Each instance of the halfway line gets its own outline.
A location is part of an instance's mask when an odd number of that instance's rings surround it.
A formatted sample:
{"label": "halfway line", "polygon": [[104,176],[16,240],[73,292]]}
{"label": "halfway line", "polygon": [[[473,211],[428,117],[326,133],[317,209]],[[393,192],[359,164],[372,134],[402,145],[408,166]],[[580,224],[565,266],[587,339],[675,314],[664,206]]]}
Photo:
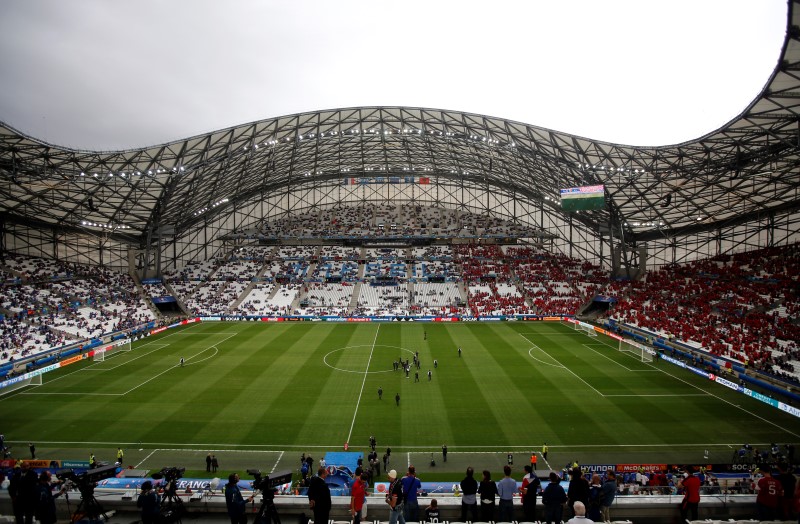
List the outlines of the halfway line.
{"label": "halfway line", "polygon": [[371,360],[377,340],[380,327],[380,323],[379,322],[375,337],[373,341],[367,365],[365,370],[361,388],[355,409],[353,418],[346,442],[349,443],[360,403],[360,400],[363,394],[363,391],[368,374]]}

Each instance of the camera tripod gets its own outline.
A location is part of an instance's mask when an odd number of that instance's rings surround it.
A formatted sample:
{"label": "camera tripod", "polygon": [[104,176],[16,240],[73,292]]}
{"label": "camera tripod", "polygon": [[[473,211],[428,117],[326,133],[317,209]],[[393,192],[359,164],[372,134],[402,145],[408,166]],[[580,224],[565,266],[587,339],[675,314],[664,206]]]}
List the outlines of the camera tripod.
{"label": "camera tripod", "polygon": [[281,524],[280,518],[274,503],[274,490],[270,490],[262,492],[263,500],[255,519],[256,524]]}
{"label": "camera tripod", "polygon": [[177,487],[176,481],[174,480],[168,480],[164,486],[164,494],[161,502],[160,515],[162,522],[174,522],[180,524],[181,519],[185,512],[185,508],[181,499],[176,493]]}
{"label": "camera tripod", "polygon": [[100,518],[101,514],[106,522],[109,518],[102,507],[94,496],[94,483],[84,484],[78,483],[77,487],[81,495],[81,500],[71,518],[72,523],[86,520],[90,523],[99,522],[104,522]]}

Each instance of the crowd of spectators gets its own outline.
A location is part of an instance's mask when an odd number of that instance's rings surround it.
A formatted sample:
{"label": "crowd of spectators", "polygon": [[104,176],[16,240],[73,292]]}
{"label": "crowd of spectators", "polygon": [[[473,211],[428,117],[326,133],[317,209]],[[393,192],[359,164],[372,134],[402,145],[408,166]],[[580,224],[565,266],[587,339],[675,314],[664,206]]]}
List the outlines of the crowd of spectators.
{"label": "crowd of spectators", "polygon": [[345,281],[354,281],[357,277],[359,266],[356,261],[339,261],[322,261],[316,264],[310,278],[313,281],[326,281],[331,279]]}
{"label": "crowd of spectators", "polygon": [[452,261],[454,257],[452,249],[448,246],[442,245],[431,245],[429,246],[412,248],[412,257],[416,260],[439,261]]}
{"label": "crowd of spectators", "polygon": [[319,256],[320,261],[344,261],[342,260],[356,261],[362,258],[361,248],[357,248],[334,245],[328,245],[321,248]]}
{"label": "crowd of spectators", "polygon": [[71,264],[8,253],[4,258],[4,271],[12,277],[4,280],[0,301],[3,316],[0,328],[0,360],[5,361],[22,358],[50,349],[62,346],[72,341],[94,337],[111,332],[130,328],[156,318],[148,304],[137,290],[132,277],[102,267]]}
{"label": "crowd of spectators", "polygon": [[458,280],[460,275],[454,263],[440,260],[431,260],[429,261],[416,261],[413,266],[413,277],[419,280],[435,279],[454,280]]}
{"label": "crowd of spectators", "polygon": [[274,289],[274,284],[270,282],[260,282],[255,284],[247,295],[233,312],[245,315],[266,315],[271,313],[269,299]]}
{"label": "crowd of spectators", "polygon": [[795,322],[800,306],[797,290],[797,277],[800,273],[800,259],[798,245],[772,248],[666,266],[656,271],[649,271],[641,281],[628,283],[616,297],[618,301],[610,313],[612,319],[642,328],[668,339],[674,340],[743,362],[755,369],[788,380],[797,381],[800,364],[800,326]]}
{"label": "crowd of spectators", "polygon": [[309,283],[303,288],[304,298],[298,311],[300,314],[309,315],[324,315],[347,316],[347,312],[350,305],[355,287],[352,283],[346,282],[339,283]]}
{"label": "crowd of spectators", "polygon": [[339,206],[327,209],[310,211],[298,216],[279,218],[263,224],[259,230],[241,230],[231,234],[231,238],[277,238],[284,239],[357,237],[362,238],[376,237],[381,238],[389,237],[442,236],[474,238],[505,237],[536,238],[541,232],[538,228],[522,225],[496,217],[474,214],[460,210],[411,205],[362,205],[358,206]]}
{"label": "crowd of spectators", "polygon": [[413,290],[413,297],[411,311],[423,314],[451,314],[455,311],[460,311],[460,306],[463,302],[459,288],[457,283],[453,282],[438,283],[420,282],[415,282]]}
{"label": "crowd of spectators", "polygon": [[387,315],[407,315],[409,311],[409,306],[411,298],[407,283],[395,285],[373,285],[365,284],[360,287],[360,292],[357,303],[358,311],[365,315],[374,315],[378,316]]}

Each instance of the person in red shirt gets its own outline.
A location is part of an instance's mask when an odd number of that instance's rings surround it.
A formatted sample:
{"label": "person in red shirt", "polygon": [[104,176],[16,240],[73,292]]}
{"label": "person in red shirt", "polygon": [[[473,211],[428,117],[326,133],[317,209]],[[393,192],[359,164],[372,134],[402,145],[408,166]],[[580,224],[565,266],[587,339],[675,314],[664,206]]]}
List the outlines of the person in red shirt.
{"label": "person in red shirt", "polygon": [[778,510],[783,493],[783,488],[779,481],[772,476],[768,465],[759,470],[763,473],[763,477],[758,480],[757,485],[757,493],[756,504],[759,520],[772,520],[780,518]]}
{"label": "person in red shirt", "polygon": [[683,479],[679,482],[678,488],[683,489],[684,497],[680,505],[681,520],[684,521],[688,519],[694,520],[698,520],[698,508],[700,500],[700,490],[701,482],[699,478],[693,474],[693,468],[689,467]]}
{"label": "person in red shirt", "polygon": [[368,477],[366,473],[362,473],[361,476],[356,479],[351,489],[350,512],[353,518],[353,524],[359,524],[361,521],[363,507],[366,496],[366,481]]}

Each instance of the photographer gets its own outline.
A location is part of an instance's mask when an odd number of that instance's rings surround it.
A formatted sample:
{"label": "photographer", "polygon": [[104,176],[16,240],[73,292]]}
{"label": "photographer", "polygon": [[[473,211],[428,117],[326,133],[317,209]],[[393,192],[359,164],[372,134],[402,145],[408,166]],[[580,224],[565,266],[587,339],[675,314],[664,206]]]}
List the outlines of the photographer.
{"label": "photographer", "polygon": [[35,515],[40,524],[55,524],[57,520],[56,511],[55,498],[61,495],[65,491],[62,488],[57,494],[53,495],[53,485],[51,482],[51,474],[47,471],[40,473],[35,510]]}
{"label": "photographer", "polygon": [[157,521],[160,511],[160,497],[154,489],[150,481],[145,481],[141,487],[141,492],[138,497],[137,501],[137,505],[141,510],[141,520],[143,524],[153,524]]}

